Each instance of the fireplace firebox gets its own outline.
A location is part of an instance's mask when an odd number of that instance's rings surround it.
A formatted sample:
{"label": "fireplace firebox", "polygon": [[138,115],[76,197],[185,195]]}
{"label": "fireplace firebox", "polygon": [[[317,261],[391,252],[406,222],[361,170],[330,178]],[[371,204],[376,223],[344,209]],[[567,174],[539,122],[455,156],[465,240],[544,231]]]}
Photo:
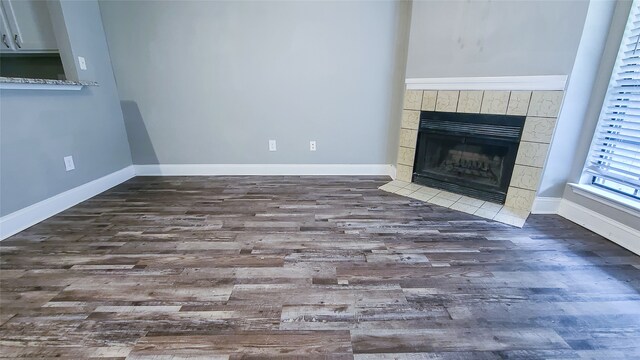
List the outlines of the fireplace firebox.
{"label": "fireplace firebox", "polygon": [[412,182],[497,203],[504,204],[514,165],[525,120],[524,116],[477,114],[421,111],[420,122]]}

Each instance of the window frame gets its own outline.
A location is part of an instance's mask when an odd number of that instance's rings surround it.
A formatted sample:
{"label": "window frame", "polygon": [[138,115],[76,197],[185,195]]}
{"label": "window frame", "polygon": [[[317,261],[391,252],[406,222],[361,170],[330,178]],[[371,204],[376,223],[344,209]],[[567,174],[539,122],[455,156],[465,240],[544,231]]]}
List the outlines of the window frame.
{"label": "window frame", "polygon": [[613,88],[617,86],[618,74],[623,61],[624,48],[633,28],[633,19],[640,16],[640,0],[634,0],[632,4],[627,18],[623,35],[619,44],[615,62],[611,72],[607,89],[605,94],[596,125],[578,184],[570,184],[574,192],[584,195],[593,199],[602,198],[631,209],[636,214],[640,209],[640,189],[637,189],[633,195],[596,183],[596,179],[606,179],[586,171],[594,158],[594,149],[600,147],[603,142],[596,139],[607,132],[601,131],[603,124],[610,116],[606,115],[607,109]]}

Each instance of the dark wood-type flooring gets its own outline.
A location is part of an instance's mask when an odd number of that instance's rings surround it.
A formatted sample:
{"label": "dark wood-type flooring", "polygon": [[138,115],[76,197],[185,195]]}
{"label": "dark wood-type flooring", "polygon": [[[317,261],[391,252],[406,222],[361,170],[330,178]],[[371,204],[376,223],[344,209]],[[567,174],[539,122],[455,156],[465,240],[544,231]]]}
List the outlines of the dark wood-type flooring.
{"label": "dark wood-type flooring", "polygon": [[137,177],[0,243],[1,277],[0,357],[27,358],[229,359],[248,358],[431,359],[640,359],[640,257],[558,216],[531,216],[523,230],[378,190],[388,177]]}

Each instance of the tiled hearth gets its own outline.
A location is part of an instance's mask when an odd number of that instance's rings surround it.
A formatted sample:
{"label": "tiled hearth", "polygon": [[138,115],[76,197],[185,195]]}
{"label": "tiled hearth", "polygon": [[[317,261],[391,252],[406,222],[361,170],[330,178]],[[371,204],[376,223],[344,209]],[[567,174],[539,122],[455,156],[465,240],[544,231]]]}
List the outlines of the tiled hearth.
{"label": "tiled hearth", "polygon": [[[396,180],[380,188],[381,189],[405,196],[477,215],[483,217],[521,227],[530,213],[537,192],[563,96],[563,91],[496,91],[406,90],[401,125]],[[512,176],[504,206],[422,186],[411,183],[421,110],[428,111],[514,115],[527,116]]]}
{"label": "tiled hearth", "polygon": [[380,187],[381,190],[412,198],[421,201],[436,205],[445,207],[471,214],[484,218],[493,220],[520,227],[523,225],[530,211],[519,210],[505,207],[505,206],[437,189],[398,180],[394,180]]}

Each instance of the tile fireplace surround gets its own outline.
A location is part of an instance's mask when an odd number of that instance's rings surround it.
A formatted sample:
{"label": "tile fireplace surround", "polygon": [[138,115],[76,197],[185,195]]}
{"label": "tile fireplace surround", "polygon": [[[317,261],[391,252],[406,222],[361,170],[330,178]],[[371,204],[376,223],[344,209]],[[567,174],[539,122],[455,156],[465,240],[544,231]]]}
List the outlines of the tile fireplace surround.
{"label": "tile fireplace surround", "polygon": [[[512,225],[522,227],[531,210],[539,185],[563,96],[563,91],[530,91],[476,90],[463,91],[449,90],[407,90],[405,94],[400,133],[396,180],[381,187],[382,190],[443,206]],[[527,116],[504,206],[411,183],[420,116],[422,110],[427,111],[513,115]]]}

